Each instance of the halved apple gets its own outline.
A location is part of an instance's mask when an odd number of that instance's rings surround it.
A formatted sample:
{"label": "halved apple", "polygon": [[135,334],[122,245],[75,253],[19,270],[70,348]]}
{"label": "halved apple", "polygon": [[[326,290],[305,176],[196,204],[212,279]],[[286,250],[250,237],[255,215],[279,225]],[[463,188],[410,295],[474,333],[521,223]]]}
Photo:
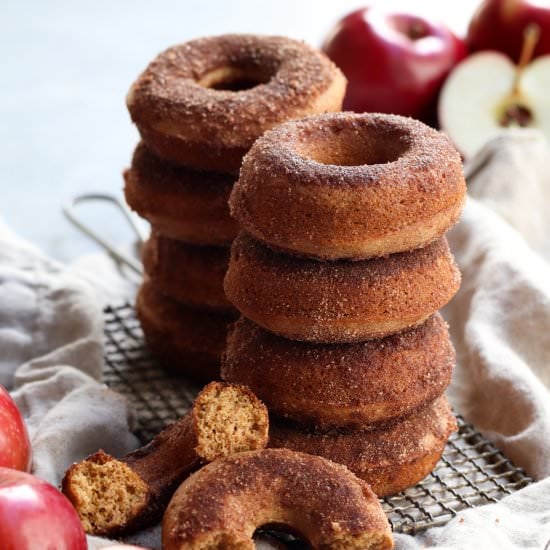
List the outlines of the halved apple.
{"label": "halved apple", "polygon": [[438,116],[440,125],[443,131],[448,134],[465,158],[470,157],[488,141],[509,127],[530,127],[539,128],[550,140],[550,55],[542,56],[523,67],[516,66],[504,54],[492,51],[475,53],[462,62],[452,71],[443,87],[438,104]]}

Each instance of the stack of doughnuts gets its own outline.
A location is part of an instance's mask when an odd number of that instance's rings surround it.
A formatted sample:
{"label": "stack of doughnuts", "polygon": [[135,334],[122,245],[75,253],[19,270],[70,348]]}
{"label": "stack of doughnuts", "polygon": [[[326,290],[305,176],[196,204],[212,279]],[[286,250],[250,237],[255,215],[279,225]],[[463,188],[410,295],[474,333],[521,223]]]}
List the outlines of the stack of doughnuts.
{"label": "stack of doughnuts", "polygon": [[231,213],[243,229],[234,242],[224,284],[226,295],[242,315],[230,332],[221,374],[224,380],[247,385],[266,403],[271,414],[270,445],[318,455],[347,466],[382,496],[395,493],[418,482],[435,466],[456,423],[444,393],[449,383],[456,358],[446,324],[438,312],[458,292],[460,275],[443,234],[458,220],[465,197],[465,186],[460,157],[447,137],[415,120],[391,115],[331,113],[286,123],[264,134],[245,156],[238,181],[230,196]]}
{"label": "stack of doughnuts", "polygon": [[238,230],[236,222],[231,218],[227,202],[243,157],[257,138],[267,130],[285,121],[313,114],[340,110],[345,89],[345,79],[339,70],[322,54],[300,42],[280,37],[244,35],[225,35],[194,40],[168,49],[153,60],[132,86],[127,98],[129,112],[141,136],[130,167],[125,173],[125,196],[130,207],[151,223],[152,233],[143,250],[145,278],[137,298],[136,308],[149,348],[166,366],[203,381],[219,378],[220,357],[225,345],[227,327],[238,315],[223,293],[223,278],[229,258],[229,247]]}

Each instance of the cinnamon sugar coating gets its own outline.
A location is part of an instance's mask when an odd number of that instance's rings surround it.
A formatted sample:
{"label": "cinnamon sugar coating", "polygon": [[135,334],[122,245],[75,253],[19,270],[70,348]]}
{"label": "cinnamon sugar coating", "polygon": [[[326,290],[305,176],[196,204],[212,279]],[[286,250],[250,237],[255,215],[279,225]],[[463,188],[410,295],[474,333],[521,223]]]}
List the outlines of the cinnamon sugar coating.
{"label": "cinnamon sugar coating", "polygon": [[223,280],[229,260],[229,248],[213,246],[199,246],[191,245],[165,237],[154,230],[143,248],[142,259],[145,272],[154,285],[165,295],[178,302],[197,308],[210,308],[218,310],[232,310],[233,308],[225,296],[223,288]]}
{"label": "cinnamon sugar coating", "polygon": [[282,449],[271,449],[243,453],[215,461],[195,473],[180,486],[169,505],[163,520],[163,548],[170,550],[220,548],[255,549],[252,537],[256,528],[268,524],[287,525],[302,535],[313,548],[340,550],[391,549],[393,545],[389,524],[379,502],[368,486],[358,479],[346,468],[317,457]]}
{"label": "cinnamon sugar coating", "polygon": [[227,312],[202,311],[185,306],[167,298],[146,278],[138,292],[136,300],[136,312],[143,330],[145,340],[152,354],[156,356],[164,367],[203,382],[220,378],[220,367],[221,355],[225,347],[227,328],[235,319],[235,314]]}
{"label": "cinnamon sugar coating", "polygon": [[450,300],[458,290],[460,283],[460,274],[444,237],[424,248],[369,260],[357,261],[344,260],[325,262],[289,256],[269,249],[242,231],[232,245],[229,267],[224,280],[224,286],[227,297],[242,314],[267,330],[291,339],[322,343],[358,342],[389,335],[421,323]]}
{"label": "cinnamon sugar coating", "polygon": [[460,156],[446,136],[413,119],[393,115],[344,113],[313,116],[284,124],[268,132],[258,139],[244,159],[239,179],[230,197],[231,213],[245,230],[261,241],[289,252],[324,259],[361,259],[403,251],[424,246],[441,236],[458,220],[466,192]]}
{"label": "cinnamon sugar coating", "polygon": [[407,417],[385,426],[367,431],[317,433],[304,431],[283,423],[271,423],[269,447],[277,448],[282,447],[323,457],[346,466],[360,478],[366,481],[378,496],[394,494],[417,483],[433,470],[443,451],[447,440],[451,433],[457,429],[457,424],[446,397],[442,396],[425,408]]}
{"label": "cinnamon sugar coating", "polygon": [[313,344],[287,340],[264,330],[242,316],[230,329],[222,364],[222,378],[227,381],[247,385],[267,405],[272,415],[289,419],[298,424],[323,429],[333,428],[362,430],[371,428],[375,424],[404,416],[430,403],[442,394],[450,382],[455,360],[454,350],[449,338],[447,326],[442,317],[437,313],[420,326],[390,337],[352,344]]}
{"label": "cinnamon sugar coating", "polygon": [[237,224],[230,216],[227,201],[234,182],[234,177],[212,172],[197,172],[161,159],[153,153],[141,142],[137,146],[133,156],[131,167],[124,173],[125,185],[124,191],[126,200],[130,207],[159,230],[163,235],[189,243],[205,245],[228,245],[238,233]]}
{"label": "cinnamon sugar coating", "polygon": [[345,90],[345,79],[337,67],[322,53],[301,42],[283,37],[240,34],[228,34],[220,36],[201,38],[170,48],[153,60],[132,86],[127,97],[127,107],[145,142],[161,156],[185,165],[201,169],[238,173],[242,157],[258,137],[268,129],[284,121],[320,112],[340,110]]}

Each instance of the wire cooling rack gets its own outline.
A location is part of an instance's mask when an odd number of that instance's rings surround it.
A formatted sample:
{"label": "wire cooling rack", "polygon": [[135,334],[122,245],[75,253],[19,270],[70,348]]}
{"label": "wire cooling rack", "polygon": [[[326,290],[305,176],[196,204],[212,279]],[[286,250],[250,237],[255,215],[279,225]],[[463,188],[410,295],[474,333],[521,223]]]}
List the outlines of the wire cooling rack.
{"label": "wire cooling rack", "polygon": [[[444,524],[461,510],[497,501],[532,482],[525,472],[510,461],[488,440],[470,424],[458,415],[459,431],[452,435],[441,459],[433,472],[417,485],[401,493],[383,499],[382,504],[395,532],[414,533],[430,527]],[[150,356],[144,344],[142,332],[132,306],[125,305],[105,309],[105,358],[104,381],[111,388],[127,396],[135,410],[137,424],[135,433],[143,443],[147,442],[169,423],[175,421],[185,413],[199,390],[198,386],[181,377],[170,374],[161,369]]]}

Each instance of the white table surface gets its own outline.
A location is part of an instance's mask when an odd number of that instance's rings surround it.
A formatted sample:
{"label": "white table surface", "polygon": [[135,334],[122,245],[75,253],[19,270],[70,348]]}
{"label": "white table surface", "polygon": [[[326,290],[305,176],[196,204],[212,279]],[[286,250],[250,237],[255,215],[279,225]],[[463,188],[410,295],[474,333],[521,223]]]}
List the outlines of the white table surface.
{"label": "white table surface", "polygon": [[[99,0],[92,2],[61,0],[6,0],[0,8],[0,216],[18,233],[39,245],[50,255],[61,260],[69,260],[97,248],[67,223],[61,213],[61,205],[74,195],[91,190],[109,192],[122,196],[121,172],[128,163],[138,137],[126,111],[124,100],[128,88],[139,73],[156,54],[170,45],[195,37],[230,32],[249,32],[287,35],[319,45],[326,32],[339,17],[366,2],[347,0],[280,0],[276,1],[232,0],[167,0],[163,1]],[[385,5],[400,5],[409,10],[425,10],[445,21],[461,34],[479,0],[434,0],[398,1],[384,0]],[[89,211],[88,219],[114,241],[125,242],[130,236],[107,210]]]}

